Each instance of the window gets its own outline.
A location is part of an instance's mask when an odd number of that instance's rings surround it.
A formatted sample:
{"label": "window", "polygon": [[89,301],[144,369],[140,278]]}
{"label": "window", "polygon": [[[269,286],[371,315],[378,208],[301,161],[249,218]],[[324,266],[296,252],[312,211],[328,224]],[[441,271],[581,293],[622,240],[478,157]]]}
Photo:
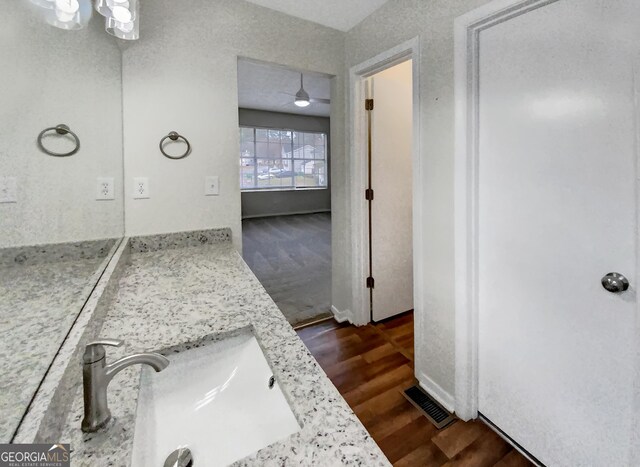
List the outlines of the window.
{"label": "window", "polygon": [[315,188],[327,188],[327,137],[326,133],[304,132],[288,130],[246,127],[240,127],[240,186],[242,190],[296,189]]}

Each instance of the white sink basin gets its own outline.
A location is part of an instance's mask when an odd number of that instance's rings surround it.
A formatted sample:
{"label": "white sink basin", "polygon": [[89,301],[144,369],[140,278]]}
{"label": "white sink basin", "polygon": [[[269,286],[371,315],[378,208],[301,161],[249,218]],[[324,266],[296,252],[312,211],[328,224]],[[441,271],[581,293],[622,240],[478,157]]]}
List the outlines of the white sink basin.
{"label": "white sink basin", "polygon": [[226,466],[264,447],[298,432],[300,427],[276,381],[270,390],[269,383],[272,372],[254,336],[248,333],[168,356],[171,362],[163,372],[156,373],[148,367],[143,370],[138,404],[132,466],[161,467],[172,452],[181,447],[189,447],[195,466]]}

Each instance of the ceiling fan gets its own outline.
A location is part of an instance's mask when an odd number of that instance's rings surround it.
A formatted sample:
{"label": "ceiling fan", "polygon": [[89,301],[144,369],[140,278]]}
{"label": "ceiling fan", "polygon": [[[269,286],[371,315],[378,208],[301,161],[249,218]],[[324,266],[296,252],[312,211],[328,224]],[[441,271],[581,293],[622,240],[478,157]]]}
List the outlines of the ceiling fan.
{"label": "ceiling fan", "polygon": [[287,94],[294,97],[294,104],[299,107],[303,108],[308,106],[312,103],[330,104],[330,99],[310,97],[308,93],[304,88],[304,78],[301,72],[300,79],[301,86],[299,90],[295,95]]}

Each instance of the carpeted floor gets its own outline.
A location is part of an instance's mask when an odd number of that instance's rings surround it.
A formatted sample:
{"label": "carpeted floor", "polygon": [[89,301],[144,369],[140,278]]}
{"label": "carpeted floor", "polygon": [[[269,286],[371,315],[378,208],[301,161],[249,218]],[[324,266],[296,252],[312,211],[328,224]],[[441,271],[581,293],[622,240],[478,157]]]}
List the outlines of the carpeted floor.
{"label": "carpeted floor", "polygon": [[288,320],[293,325],[318,317],[330,316],[331,292],[331,217],[329,213],[283,216],[243,220],[243,255],[244,259]]}

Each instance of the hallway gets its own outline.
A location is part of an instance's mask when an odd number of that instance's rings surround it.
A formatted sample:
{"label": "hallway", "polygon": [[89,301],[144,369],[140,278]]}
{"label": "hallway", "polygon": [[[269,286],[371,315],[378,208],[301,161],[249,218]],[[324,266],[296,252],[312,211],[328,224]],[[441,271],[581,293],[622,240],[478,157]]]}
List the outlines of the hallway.
{"label": "hallway", "polygon": [[298,334],[315,358],[388,458],[396,466],[430,466],[517,467],[532,466],[527,460],[483,423],[478,421],[467,422],[457,421],[439,431],[407,401],[402,394],[403,390],[414,384],[413,311],[379,323],[358,327],[329,320],[297,330]]}

